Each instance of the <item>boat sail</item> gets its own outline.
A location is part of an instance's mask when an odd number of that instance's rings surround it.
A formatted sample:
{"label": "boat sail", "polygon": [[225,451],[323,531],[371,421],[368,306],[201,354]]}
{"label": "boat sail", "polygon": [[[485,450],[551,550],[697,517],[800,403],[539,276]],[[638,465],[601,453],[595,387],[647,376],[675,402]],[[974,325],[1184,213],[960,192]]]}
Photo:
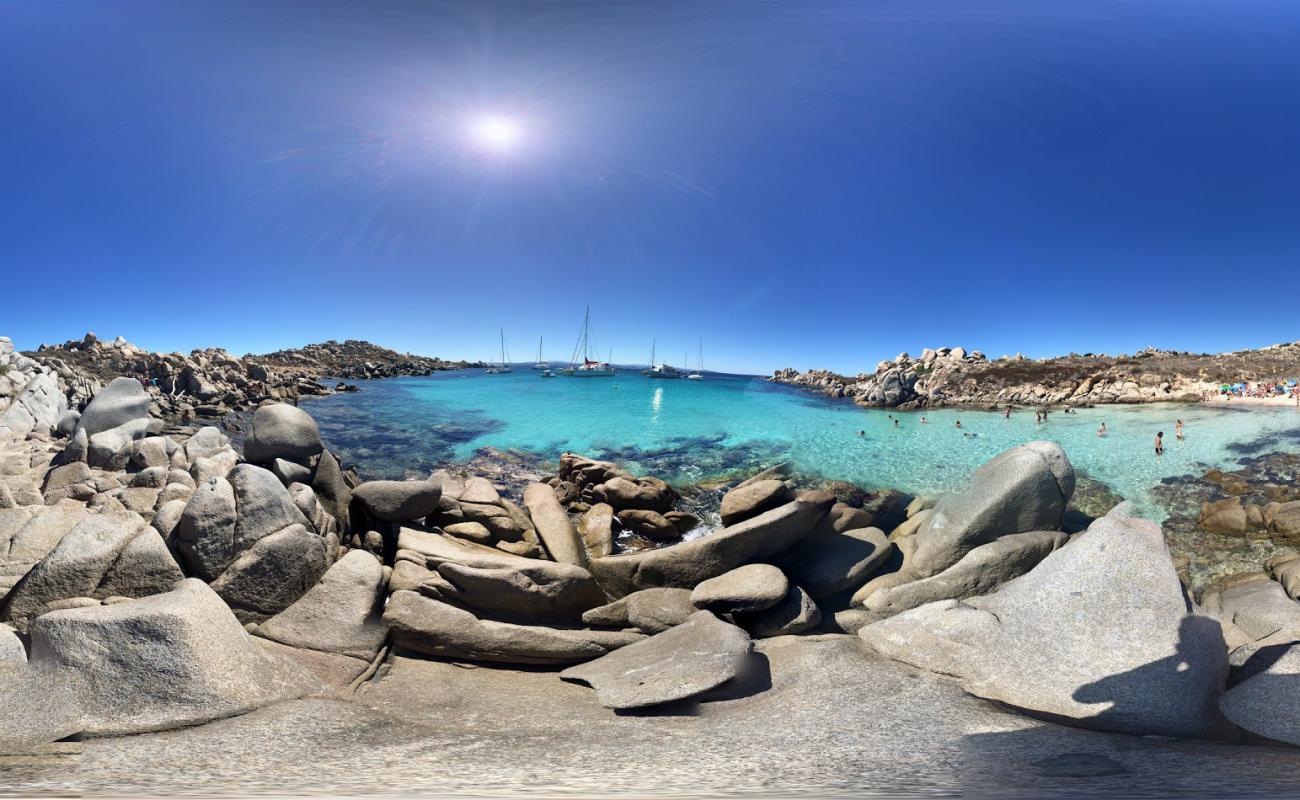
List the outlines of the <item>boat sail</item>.
{"label": "boat sail", "polygon": [[509,366],[508,358],[504,344],[504,333],[502,328],[500,332],[501,360],[499,365],[490,367],[485,371],[490,374],[510,373],[514,370]]}
{"label": "boat sail", "polygon": [[697,367],[696,371],[693,372],[687,376],[687,380],[700,381],[704,380],[702,361],[702,338],[699,345],[699,353]]}
{"label": "boat sail", "polygon": [[648,369],[642,371],[642,374],[649,378],[672,379],[683,377],[681,371],[665,363],[655,364],[655,351],[656,341],[652,339],[652,352]]}
{"label": "boat sail", "polygon": [[[571,359],[571,366],[561,370],[560,374],[569,377],[609,377],[616,374],[608,361],[603,362],[591,359],[590,354],[591,348],[590,344],[589,325],[590,309],[587,305],[579,340]],[[578,363],[579,354],[582,358],[582,363]]]}
{"label": "boat sail", "polygon": [[532,369],[539,370],[549,370],[550,365],[542,360],[542,347],[543,341],[542,337],[539,337],[539,341],[537,358],[537,362],[532,367]]}

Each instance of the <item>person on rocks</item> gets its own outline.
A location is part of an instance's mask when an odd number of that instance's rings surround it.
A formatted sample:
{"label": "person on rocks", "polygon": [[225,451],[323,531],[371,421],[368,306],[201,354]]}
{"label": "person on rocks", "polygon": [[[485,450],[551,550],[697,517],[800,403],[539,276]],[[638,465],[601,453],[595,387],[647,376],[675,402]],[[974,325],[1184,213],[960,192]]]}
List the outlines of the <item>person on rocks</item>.
{"label": "person on rocks", "polygon": [[1155,452],[1157,456],[1163,455],[1163,432],[1161,431],[1157,433],[1155,440]]}

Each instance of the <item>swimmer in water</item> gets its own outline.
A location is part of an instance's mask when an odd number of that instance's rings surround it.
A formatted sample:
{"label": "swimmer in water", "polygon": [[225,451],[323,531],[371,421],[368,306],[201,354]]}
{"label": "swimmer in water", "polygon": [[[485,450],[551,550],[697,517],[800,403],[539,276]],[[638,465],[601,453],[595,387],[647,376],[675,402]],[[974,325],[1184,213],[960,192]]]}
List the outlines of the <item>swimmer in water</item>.
{"label": "swimmer in water", "polygon": [[894,419],[894,427],[899,427],[900,422],[898,419]]}
{"label": "swimmer in water", "polygon": [[960,420],[955,421],[955,426],[957,429],[961,429],[962,427]]}
{"label": "swimmer in water", "polygon": [[1155,440],[1155,453],[1159,456],[1163,454],[1163,443],[1162,439],[1163,435],[1163,431],[1157,433]]}
{"label": "swimmer in water", "polygon": [[921,424],[927,424],[927,420],[925,416],[922,416],[920,420]]}
{"label": "swimmer in water", "polygon": [[1183,423],[1181,419],[1177,419],[1176,422],[1175,431],[1176,439],[1180,440],[1184,440],[1183,427]]}
{"label": "swimmer in water", "polygon": [[1104,437],[1107,432],[1107,426],[1103,421],[1096,432],[1099,437]]}

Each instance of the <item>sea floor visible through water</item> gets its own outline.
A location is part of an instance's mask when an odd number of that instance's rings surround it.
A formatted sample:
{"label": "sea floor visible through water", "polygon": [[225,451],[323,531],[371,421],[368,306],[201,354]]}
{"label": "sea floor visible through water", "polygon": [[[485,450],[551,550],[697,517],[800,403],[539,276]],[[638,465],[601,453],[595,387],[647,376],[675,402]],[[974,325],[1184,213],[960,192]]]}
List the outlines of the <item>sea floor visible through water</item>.
{"label": "sea floor visible through water", "polygon": [[[1059,442],[1081,475],[1134,502],[1140,514],[1158,520],[1189,511],[1170,507],[1169,484],[1202,476],[1209,468],[1234,469],[1245,459],[1275,452],[1300,453],[1300,411],[1293,407],[1174,404],[1108,406],[1052,412],[1045,423],[1036,422],[1033,409],[1017,409],[1006,419],[1001,413],[966,409],[939,409],[910,412],[867,408],[755,377],[709,373],[704,381],[650,379],[628,369],[611,378],[543,378],[534,370],[519,368],[503,375],[470,370],[359,383],[361,390],[304,401],[303,407],[317,418],[327,444],[366,478],[396,478],[423,475],[438,467],[504,457],[535,464],[554,462],[566,451],[615,461],[640,474],[652,474],[679,485],[748,474],[787,460],[807,476],[848,481],[866,489],[893,488],[909,494],[935,495],[958,487],[976,467],[1006,449],[1037,438]],[[1259,545],[1242,543],[1243,566],[1258,569]],[[1164,432],[1164,455],[1155,454],[1154,439]],[[1177,419],[1183,420],[1184,438],[1174,436]]]}

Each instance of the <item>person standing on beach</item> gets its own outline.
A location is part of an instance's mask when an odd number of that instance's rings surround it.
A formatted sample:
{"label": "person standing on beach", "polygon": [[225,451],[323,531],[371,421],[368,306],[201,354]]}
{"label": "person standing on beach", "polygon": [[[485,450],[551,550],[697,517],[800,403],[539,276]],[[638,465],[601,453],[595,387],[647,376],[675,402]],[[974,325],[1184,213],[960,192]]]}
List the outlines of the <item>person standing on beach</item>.
{"label": "person standing on beach", "polygon": [[1163,431],[1157,433],[1155,440],[1155,453],[1159,456],[1163,454],[1163,443],[1162,439],[1163,435]]}
{"label": "person standing on beach", "polygon": [[1175,433],[1177,440],[1184,440],[1183,427],[1183,423],[1181,419],[1176,420]]}

